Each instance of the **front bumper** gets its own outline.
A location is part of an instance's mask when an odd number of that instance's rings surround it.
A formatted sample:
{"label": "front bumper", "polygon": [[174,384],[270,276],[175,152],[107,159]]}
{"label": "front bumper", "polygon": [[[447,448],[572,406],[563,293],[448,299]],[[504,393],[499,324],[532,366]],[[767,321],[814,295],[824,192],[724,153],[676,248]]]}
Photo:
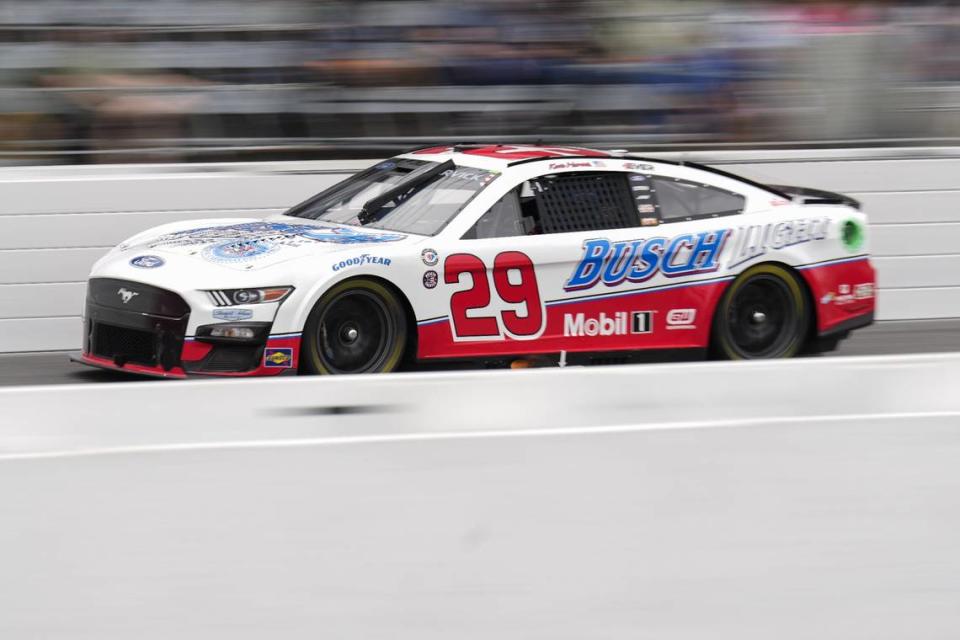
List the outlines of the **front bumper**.
{"label": "front bumper", "polygon": [[254,340],[243,341],[186,335],[191,309],[185,300],[174,292],[137,282],[107,278],[92,278],[89,283],[84,318],[83,352],[75,361],[101,368],[166,378],[183,378],[194,375],[235,377],[277,375],[296,372],[301,334],[270,335],[271,323],[264,323]]}

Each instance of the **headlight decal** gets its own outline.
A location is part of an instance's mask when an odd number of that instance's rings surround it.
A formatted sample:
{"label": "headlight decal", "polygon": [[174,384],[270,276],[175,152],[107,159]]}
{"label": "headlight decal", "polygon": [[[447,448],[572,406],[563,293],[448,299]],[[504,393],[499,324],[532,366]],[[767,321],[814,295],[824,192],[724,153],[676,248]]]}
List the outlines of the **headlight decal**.
{"label": "headlight decal", "polygon": [[237,289],[221,290],[210,290],[206,292],[214,304],[219,307],[277,302],[281,302],[295,289],[291,286],[284,286],[280,287],[272,287]]}

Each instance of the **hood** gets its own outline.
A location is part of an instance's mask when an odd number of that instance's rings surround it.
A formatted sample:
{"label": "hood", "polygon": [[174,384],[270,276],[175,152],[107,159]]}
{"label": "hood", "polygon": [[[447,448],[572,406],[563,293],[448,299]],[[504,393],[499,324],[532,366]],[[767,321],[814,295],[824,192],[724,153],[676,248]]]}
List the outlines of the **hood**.
{"label": "hood", "polygon": [[421,237],[391,232],[290,218],[281,220],[273,219],[208,224],[193,228],[140,235],[119,248],[126,250],[132,249],[162,256],[183,256],[244,271],[265,268],[290,259],[344,250],[361,245],[408,242]]}

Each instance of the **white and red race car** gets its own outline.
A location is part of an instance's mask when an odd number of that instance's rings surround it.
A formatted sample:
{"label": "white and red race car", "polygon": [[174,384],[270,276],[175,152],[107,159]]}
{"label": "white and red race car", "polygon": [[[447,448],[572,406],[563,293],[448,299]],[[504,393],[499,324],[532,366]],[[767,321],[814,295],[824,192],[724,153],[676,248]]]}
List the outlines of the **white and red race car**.
{"label": "white and red race car", "polygon": [[693,350],[731,359],[791,357],[805,350],[829,349],[852,330],[872,323],[875,305],[875,273],[867,254],[866,219],[856,200],[817,190],[763,185],[703,166],[586,149],[484,144],[425,148],[382,161],[273,218],[178,222],[141,233],[115,248],[92,267],[84,316],[82,363],[163,377],[385,372],[417,362],[463,360],[507,363],[517,359],[563,362],[615,361],[667,350]]}

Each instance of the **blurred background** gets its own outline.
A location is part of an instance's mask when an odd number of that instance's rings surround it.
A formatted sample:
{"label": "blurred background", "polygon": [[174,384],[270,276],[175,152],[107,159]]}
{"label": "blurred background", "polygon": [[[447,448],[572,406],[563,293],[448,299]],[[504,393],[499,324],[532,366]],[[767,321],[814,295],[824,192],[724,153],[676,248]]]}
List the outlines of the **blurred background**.
{"label": "blurred background", "polygon": [[377,156],[436,140],[537,141],[657,148],[762,146],[940,144],[960,137],[960,9],[955,2],[897,2],[657,0],[559,0],[547,2],[504,0],[373,0],[352,2],[291,0],[5,0],[0,6],[0,164],[221,161]]}

